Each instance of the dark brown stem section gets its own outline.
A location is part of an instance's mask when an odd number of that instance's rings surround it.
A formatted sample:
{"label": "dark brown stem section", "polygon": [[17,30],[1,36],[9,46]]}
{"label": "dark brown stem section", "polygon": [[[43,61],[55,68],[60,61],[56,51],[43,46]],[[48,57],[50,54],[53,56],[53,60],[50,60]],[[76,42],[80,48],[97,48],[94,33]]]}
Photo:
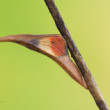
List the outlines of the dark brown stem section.
{"label": "dark brown stem section", "polygon": [[100,110],[108,110],[108,108],[105,101],[104,100],[97,86],[96,85],[96,84],[91,74],[84,61],[81,55],[74,42],[66,26],[65,25],[63,20],[53,0],[44,0],[54,20],[57,27],[61,34],[65,39],[68,45],[68,47],[71,53],[71,55],[75,61],[82,74],[87,85],[89,90],[95,101]]}

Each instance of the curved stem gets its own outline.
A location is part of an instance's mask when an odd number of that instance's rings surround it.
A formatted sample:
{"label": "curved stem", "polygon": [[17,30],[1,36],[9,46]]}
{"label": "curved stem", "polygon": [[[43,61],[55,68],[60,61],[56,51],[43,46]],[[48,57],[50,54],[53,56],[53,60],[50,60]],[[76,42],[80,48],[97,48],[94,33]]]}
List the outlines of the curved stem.
{"label": "curved stem", "polygon": [[84,61],[81,55],[74,42],[66,26],[65,25],[63,20],[53,0],[44,0],[53,18],[58,29],[62,35],[65,39],[68,45],[68,47],[71,53],[71,55],[75,61],[76,63],[76,64],[80,70],[88,87],[89,90],[95,101],[97,105],[100,110],[108,110],[108,108],[105,101],[104,100],[97,86],[96,85],[96,84],[91,74]]}

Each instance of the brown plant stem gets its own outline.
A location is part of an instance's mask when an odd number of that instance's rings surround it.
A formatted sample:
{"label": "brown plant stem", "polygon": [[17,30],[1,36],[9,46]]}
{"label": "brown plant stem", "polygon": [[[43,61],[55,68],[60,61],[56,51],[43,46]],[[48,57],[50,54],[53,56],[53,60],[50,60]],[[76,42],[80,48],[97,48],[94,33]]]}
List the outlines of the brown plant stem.
{"label": "brown plant stem", "polygon": [[74,42],[65,24],[64,23],[64,22],[55,4],[53,0],[44,0],[54,20],[56,25],[62,36],[63,36],[67,43],[69,49],[71,53],[71,55],[75,61],[76,63],[76,64],[80,70],[88,87],[89,90],[95,101],[97,105],[100,110],[108,110],[108,108],[105,101],[104,100],[97,86],[96,85],[96,84],[91,74],[84,61],[81,55]]}

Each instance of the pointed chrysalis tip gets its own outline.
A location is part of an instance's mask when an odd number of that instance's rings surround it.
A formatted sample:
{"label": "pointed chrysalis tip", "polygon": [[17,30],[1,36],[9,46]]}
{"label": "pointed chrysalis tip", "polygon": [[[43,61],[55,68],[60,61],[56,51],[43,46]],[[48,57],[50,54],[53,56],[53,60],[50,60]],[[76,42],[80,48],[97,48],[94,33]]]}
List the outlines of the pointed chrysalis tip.
{"label": "pointed chrysalis tip", "polygon": [[17,35],[11,35],[3,37],[0,38],[0,42],[14,42],[12,41],[17,40]]}

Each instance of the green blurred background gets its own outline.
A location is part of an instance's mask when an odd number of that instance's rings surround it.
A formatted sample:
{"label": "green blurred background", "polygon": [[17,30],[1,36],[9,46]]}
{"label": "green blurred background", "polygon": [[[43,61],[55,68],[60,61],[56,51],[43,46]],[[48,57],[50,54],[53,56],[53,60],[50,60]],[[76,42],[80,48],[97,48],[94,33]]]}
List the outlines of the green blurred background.
{"label": "green blurred background", "polygon": [[[60,68],[57,64],[47,57],[45,56],[30,50],[22,46],[12,43],[0,43],[0,110],[99,110],[96,106],[92,97],[88,91],[84,89],[67,75],[65,71]],[[95,80],[109,107],[110,107],[110,46],[110,0],[54,0],[71,34],[83,57]],[[17,34],[59,34],[59,33],[49,12],[43,0],[0,0],[0,37],[8,35]]]}

